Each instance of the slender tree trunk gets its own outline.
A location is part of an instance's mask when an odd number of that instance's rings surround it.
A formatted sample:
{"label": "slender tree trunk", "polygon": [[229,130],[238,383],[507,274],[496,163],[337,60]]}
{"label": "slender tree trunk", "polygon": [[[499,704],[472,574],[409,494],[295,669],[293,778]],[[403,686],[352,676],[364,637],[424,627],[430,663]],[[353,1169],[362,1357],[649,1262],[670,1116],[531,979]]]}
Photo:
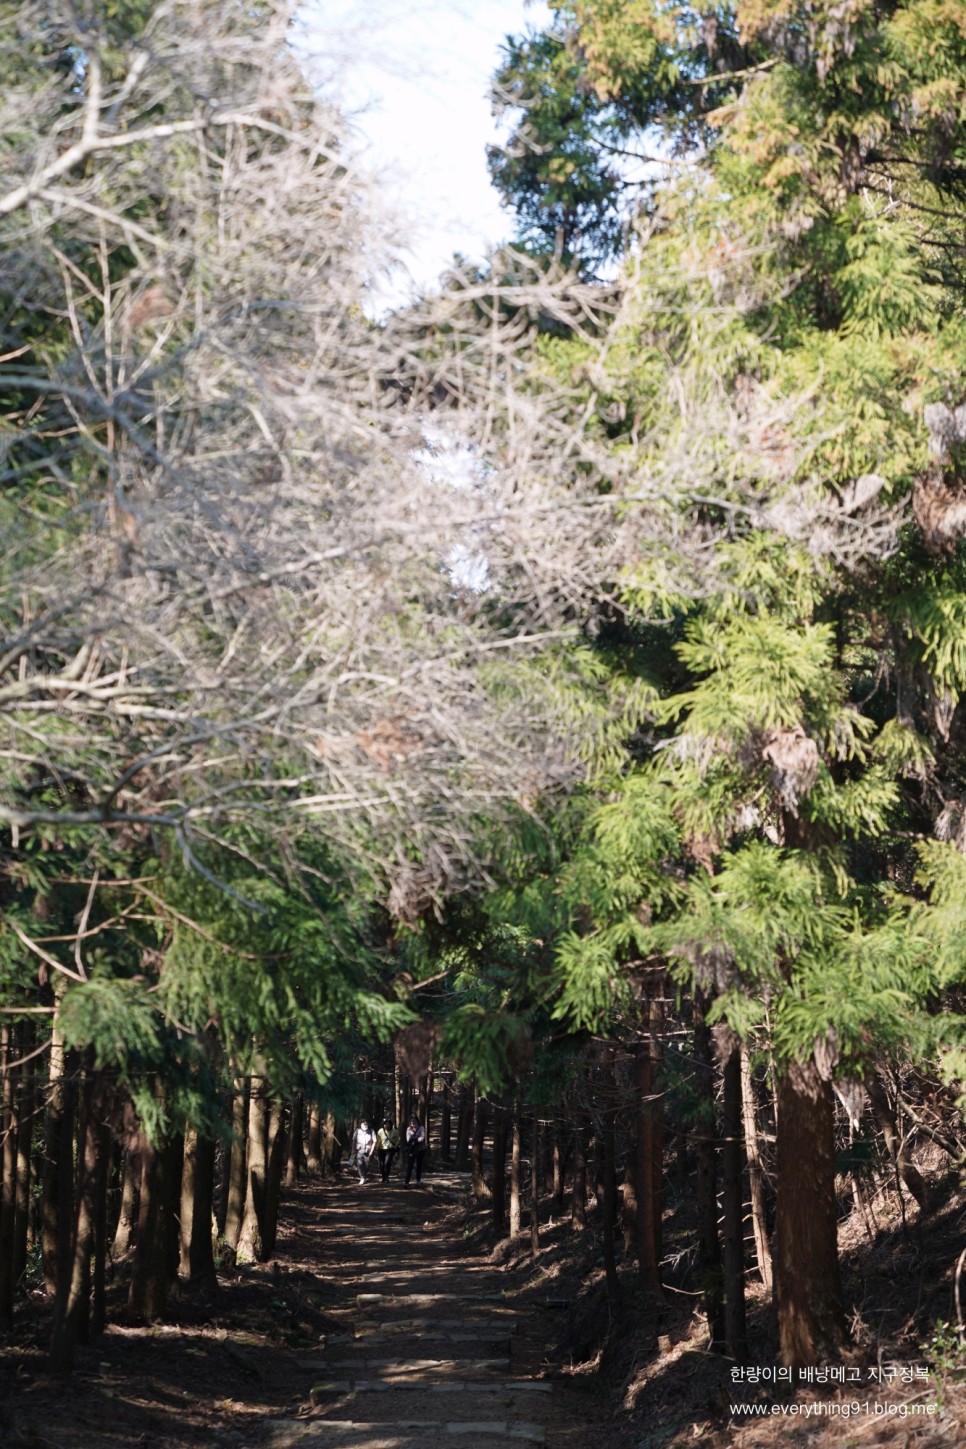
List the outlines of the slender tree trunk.
{"label": "slender tree trunk", "polygon": [[141,1173],[141,1154],[131,1146],[124,1153],[121,1170],[121,1197],[118,1220],[113,1241],[113,1251],[115,1258],[124,1255],[130,1248],[138,1217],[139,1189]]}
{"label": "slender tree trunk", "polygon": [[130,1313],[137,1321],[150,1323],[162,1320],[166,1311],[169,1276],[169,1246],[165,1207],[166,1190],[165,1171],[168,1162],[162,1146],[156,1146],[145,1140],[141,1155],[141,1175],[138,1219],[133,1271],[129,1290],[128,1305]]}
{"label": "slender tree trunk", "polygon": [[2,1180],[0,1184],[0,1324],[8,1326],[12,1323],[14,1302],[14,1237],[16,1202],[16,1176],[17,1158],[15,1092],[15,1079],[11,1063],[15,1058],[14,1027],[5,1023],[0,1028],[0,1073],[2,1077],[2,1109],[0,1113],[0,1137],[2,1141]]}
{"label": "slender tree trunk", "polygon": [[718,1227],[714,1070],[710,1034],[705,1017],[708,1002],[699,991],[694,1002],[695,1109],[695,1153],[696,1161],[695,1184],[698,1225],[698,1247],[697,1268],[698,1284],[703,1294],[711,1348],[720,1351],[725,1347],[725,1331],[721,1255]]}
{"label": "slender tree trunk", "polygon": [[486,1182],[483,1167],[483,1161],[486,1126],[486,1103],[477,1090],[475,1097],[473,1120],[471,1164],[471,1181],[474,1198],[477,1203],[482,1203],[490,1197],[490,1190]]}
{"label": "slender tree trunk", "polygon": [[512,1110],[512,1127],[510,1195],[509,1235],[512,1240],[519,1236],[521,1228],[521,1112],[519,1089],[513,1099]]}
{"label": "slender tree trunk", "polygon": [[89,1314],[90,1266],[94,1228],[98,1146],[98,1131],[95,1115],[95,1086],[89,1073],[83,1090],[81,1150],[79,1158],[75,1216],[69,1236],[69,1245],[60,1267],[49,1356],[49,1367],[53,1373],[68,1374],[73,1367],[78,1342],[85,1334]]}
{"label": "slender tree trunk", "polygon": [[777,1189],[774,1272],[781,1363],[793,1368],[818,1364],[835,1356],[846,1340],[837,1246],[837,1211],[835,1194],[834,1099],[831,1084],[822,1079],[813,1061],[789,1064],[779,1076],[777,1086]]}
{"label": "slender tree trunk", "polygon": [[286,1124],[286,1106],[277,1102],[272,1104],[269,1115],[268,1146],[265,1187],[265,1201],[262,1237],[262,1250],[265,1261],[273,1254],[277,1240],[279,1206],[288,1135]]}
{"label": "slender tree trunk", "polygon": [[[32,1066],[26,1062],[18,1070],[16,1083],[16,1183],[14,1219],[12,1275],[15,1290],[22,1284],[26,1270],[28,1237],[30,1222],[31,1157],[30,1148],[34,1122],[35,1095],[35,1076]],[[19,1049],[21,1058],[27,1057],[34,1045],[35,1035],[33,1023],[26,1023],[21,1027]]]}
{"label": "slender tree trunk", "polygon": [[462,1084],[459,1090],[455,1161],[456,1170],[465,1171],[468,1165],[471,1129],[472,1109],[472,1097],[471,1090]]}
{"label": "slender tree trunk", "polygon": [[238,1244],[238,1254],[249,1261],[264,1261],[265,1255],[263,1236],[264,1228],[268,1120],[267,1084],[264,1078],[252,1074],[248,1118],[247,1180],[244,1212]]}
{"label": "slender tree trunk", "polygon": [[[603,1254],[608,1297],[615,1303],[620,1297],[620,1286],[616,1267],[615,1250],[616,1186],[615,1119],[614,1110],[605,1103],[602,1113],[603,1177]],[[613,1081],[613,1063],[610,1076]]]}
{"label": "slender tree trunk", "polygon": [[180,1273],[192,1285],[211,1292],[217,1284],[212,1238],[212,1207],[214,1192],[215,1141],[200,1134],[196,1128],[188,1127],[185,1136],[180,1212]]}
{"label": "slender tree trunk", "polygon": [[298,1092],[292,1097],[287,1144],[284,1180],[286,1188],[298,1185],[303,1159],[303,1130],[304,1098],[302,1092]]}
{"label": "slender tree trunk", "polygon": [[586,1119],[579,1109],[575,1125],[575,1154],[571,1206],[571,1218],[572,1226],[575,1231],[584,1231],[587,1225],[586,1199],[587,1177],[587,1145],[588,1129]]}
{"label": "slender tree trunk", "polygon": [[506,1140],[507,1134],[506,1113],[504,1108],[494,1104],[493,1115],[493,1168],[492,1219],[494,1230],[503,1234],[506,1224],[505,1185],[506,1163]]}
{"label": "slender tree trunk", "polygon": [[445,1075],[441,1080],[441,1116],[440,1139],[440,1154],[443,1161],[450,1162],[452,1155],[452,1097],[450,1084]]}
{"label": "slender tree trunk", "polygon": [[765,1201],[765,1179],[760,1150],[755,1099],[755,1092],[749,1052],[746,1047],[741,1047],[740,1054],[743,1129],[746,1159],[748,1167],[752,1221],[758,1269],[764,1287],[771,1293],[772,1287],[772,1264]]}
{"label": "slender tree trunk", "polygon": [[561,1148],[559,1123],[554,1122],[553,1129],[552,1160],[552,1199],[554,1209],[559,1212],[563,1208],[564,1194],[564,1185],[563,1156]]}
{"label": "slender tree trunk", "polygon": [[323,1168],[322,1147],[322,1110],[320,1104],[316,1101],[312,1101],[309,1106],[308,1117],[307,1146],[307,1169],[310,1174],[320,1174]]}
{"label": "slender tree trunk", "polygon": [[106,1325],[106,1274],[108,1250],[108,1184],[112,1154],[112,1132],[108,1122],[102,1121],[96,1124],[97,1142],[94,1193],[91,1333],[97,1335],[103,1333]]}
{"label": "slender tree trunk", "polygon": [[225,1230],[225,1243],[232,1256],[236,1255],[244,1214],[247,1174],[248,1106],[250,1078],[242,1078],[237,1081],[232,1103],[232,1137],[230,1157]]}
{"label": "slender tree trunk", "polygon": [[636,1063],[636,1075],[638,1116],[634,1167],[637,1190],[637,1240],[639,1280],[644,1291],[660,1302],[665,1301],[660,1275],[660,1230],[661,1202],[659,1197],[655,1202],[655,1173],[652,1158],[655,1146],[653,1091],[654,1087],[653,1058],[649,1041],[638,1044]]}
{"label": "slender tree trunk", "polygon": [[69,1156],[72,1131],[69,1091],[65,1078],[66,1055],[62,1035],[54,1017],[49,1056],[49,1085],[45,1129],[45,1143],[41,1195],[41,1247],[46,1295],[55,1296],[58,1274],[58,1258],[61,1248],[63,1218],[72,1214],[72,1202],[64,1200],[64,1192],[70,1193],[70,1171],[62,1168],[62,1153],[66,1150]]}
{"label": "slender tree trunk", "polygon": [[736,1039],[727,1041],[723,1072],[722,1210],[723,1214],[723,1253],[726,1345],[729,1356],[738,1364],[744,1363],[747,1357],[743,1237],[743,1171],[742,1150],[743,1142],[740,1052],[738,1043]]}
{"label": "slender tree trunk", "polygon": [[532,1124],[531,1177],[530,1222],[531,1253],[535,1258],[540,1252],[539,1222],[539,1183],[541,1136],[540,1122],[537,1108],[534,1106]]}

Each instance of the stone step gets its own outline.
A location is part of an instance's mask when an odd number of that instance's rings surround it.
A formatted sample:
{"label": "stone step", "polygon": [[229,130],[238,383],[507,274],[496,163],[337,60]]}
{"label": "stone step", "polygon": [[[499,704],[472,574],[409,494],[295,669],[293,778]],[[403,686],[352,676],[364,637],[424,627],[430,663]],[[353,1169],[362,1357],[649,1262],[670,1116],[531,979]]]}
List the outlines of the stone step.
{"label": "stone step", "polygon": [[441,1382],[428,1382],[424,1380],[393,1382],[378,1380],[352,1378],[339,1380],[326,1380],[312,1386],[311,1401],[316,1402],[348,1395],[393,1394],[417,1392],[421,1395],[446,1395],[458,1393],[462,1395],[479,1396],[499,1395],[506,1396],[551,1394],[553,1385],[545,1381],[481,1381],[465,1380]]}
{"label": "stone step", "polygon": [[440,1318],[429,1316],[415,1316],[406,1318],[378,1319],[358,1319],[355,1324],[356,1332],[382,1329],[389,1320],[394,1328],[418,1330],[428,1329],[445,1330],[448,1337],[451,1330],[457,1333],[484,1338],[491,1330],[502,1335],[515,1332],[517,1327],[515,1319],[498,1315],[485,1318]]}
{"label": "stone step", "polygon": [[509,1355],[488,1359],[472,1358],[455,1359],[435,1358],[381,1358],[364,1355],[350,1357],[328,1357],[324,1359],[299,1361],[297,1366],[301,1370],[315,1373],[340,1370],[381,1369],[398,1373],[435,1371],[440,1372],[458,1372],[464,1379],[468,1371],[488,1371],[499,1370],[506,1374],[509,1370]]}
{"label": "stone step", "polygon": [[478,1352],[490,1357],[510,1358],[512,1337],[507,1331],[482,1334],[453,1334],[439,1333],[414,1335],[411,1329],[394,1325],[392,1331],[370,1332],[356,1337],[328,1335],[324,1347],[326,1354],[330,1352],[370,1354],[374,1350],[390,1350],[407,1356],[417,1350],[428,1356],[461,1358],[465,1362]]}
{"label": "stone step", "polygon": [[502,1293],[471,1293],[415,1293],[401,1294],[359,1293],[355,1295],[356,1304],[361,1307],[376,1305],[383,1307],[422,1306],[431,1306],[437,1303],[490,1303],[499,1304],[505,1301]]}
{"label": "stone step", "polygon": [[395,1420],[390,1423],[367,1421],[314,1419],[306,1421],[270,1421],[268,1439],[263,1441],[264,1449],[426,1449],[426,1444],[451,1443],[453,1449],[497,1449],[504,1444],[545,1445],[545,1431],[542,1424],[501,1420],[455,1421]]}

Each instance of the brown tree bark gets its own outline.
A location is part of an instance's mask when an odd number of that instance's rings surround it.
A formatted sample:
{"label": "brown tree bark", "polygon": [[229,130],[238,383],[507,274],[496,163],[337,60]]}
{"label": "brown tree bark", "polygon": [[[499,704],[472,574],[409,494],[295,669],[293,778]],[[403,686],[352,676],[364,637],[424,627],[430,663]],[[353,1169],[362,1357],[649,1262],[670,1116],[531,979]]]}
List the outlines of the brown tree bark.
{"label": "brown tree bark", "polygon": [[277,1241],[278,1221],[281,1189],[288,1136],[285,1104],[273,1101],[269,1113],[267,1161],[265,1183],[264,1213],[262,1227],[262,1245],[263,1261],[271,1257]]}
{"label": "brown tree bark", "polygon": [[248,1122],[250,1078],[244,1077],[237,1079],[232,1104],[232,1138],[229,1165],[229,1175],[225,1229],[225,1244],[233,1258],[236,1254],[244,1215],[247,1176]]}
{"label": "brown tree bark", "polygon": [[520,1235],[521,1227],[521,1107],[518,1091],[512,1103],[510,1197],[509,1224],[509,1235],[512,1240]]}
{"label": "brown tree bark", "polygon": [[58,1274],[58,1258],[65,1248],[68,1231],[65,1226],[72,1216],[71,1147],[73,1132],[71,1092],[65,1077],[66,1055],[63,1039],[54,1017],[49,1056],[49,1082],[45,1129],[45,1142],[41,1194],[41,1247],[46,1295],[55,1296]]}
{"label": "brown tree bark", "polygon": [[92,1255],[92,1296],[91,1331],[93,1335],[102,1334],[106,1325],[106,1275],[108,1251],[107,1198],[112,1152],[112,1132],[108,1121],[102,1119],[95,1124],[97,1136]]}
{"label": "brown tree bark", "polygon": [[133,1269],[128,1298],[129,1311],[136,1321],[150,1323],[162,1320],[166,1311],[169,1276],[169,1248],[165,1210],[166,1184],[165,1180],[166,1156],[161,1146],[155,1146],[145,1139],[141,1153],[141,1174],[138,1218]]}
{"label": "brown tree bark", "polygon": [[633,1167],[636,1184],[635,1202],[637,1213],[635,1225],[639,1280],[644,1291],[660,1302],[664,1301],[660,1272],[662,1229],[661,1163],[655,1168],[653,1157],[658,1145],[655,1140],[654,1065],[650,1041],[638,1043],[636,1062],[636,1088],[637,1114],[636,1149]]}
{"label": "brown tree bark", "polygon": [[11,1064],[15,1056],[13,1025],[5,1023],[0,1026],[0,1074],[2,1078],[2,1096],[0,1100],[0,1135],[2,1141],[0,1180],[0,1324],[8,1326],[12,1323],[14,1302],[14,1234],[16,1203],[16,1168],[17,1164],[16,1137],[15,1076]]}
{"label": "brown tree bark", "polygon": [[454,1164],[457,1170],[465,1171],[469,1164],[469,1155],[472,1119],[472,1092],[466,1085],[461,1085],[459,1091],[455,1157]]}
{"label": "brown tree bark", "polygon": [[846,1340],[847,1332],[843,1309],[837,1246],[837,1211],[834,1184],[834,1098],[830,1082],[823,1080],[813,1061],[789,1064],[779,1075],[777,1085],[777,1192],[774,1261],[775,1292],[781,1362],[793,1368],[818,1364],[834,1357]]}
{"label": "brown tree bark", "polygon": [[180,1207],[180,1274],[194,1286],[210,1292],[217,1286],[212,1237],[212,1208],[214,1192],[215,1141],[189,1126],[185,1135]]}
{"label": "brown tree bark", "polygon": [[303,1137],[304,1097],[301,1092],[296,1092],[291,1100],[286,1150],[284,1181],[286,1187],[293,1187],[298,1184],[303,1162]]}
{"label": "brown tree bark", "polygon": [[572,1226],[575,1231],[584,1231],[587,1225],[586,1199],[587,1177],[587,1147],[588,1129],[586,1119],[579,1109],[575,1126],[575,1154],[571,1204],[571,1218]]}
{"label": "brown tree bark", "polygon": [[248,1117],[246,1190],[244,1211],[237,1249],[239,1256],[253,1262],[264,1261],[265,1254],[263,1242],[266,1176],[268,1160],[268,1116],[267,1083],[262,1076],[253,1074],[251,1078]]}
{"label": "brown tree bark", "polygon": [[452,1156],[452,1096],[450,1084],[445,1075],[441,1079],[441,1114],[440,1137],[440,1153],[442,1161],[449,1162]]}
{"label": "brown tree bark", "polygon": [[308,1115],[307,1146],[307,1168],[310,1174],[320,1174],[323,1168],[322,1145],[322,1110],[320,1104],[316,1101],[312,1101],[309,1106]]}
{"label": "brown tree bark", "polygon": [[720,1351],[725,1345],[725,1332],[721,1251],[718,1232],[715,1083],[710,1031],[704,1018],[708,1003],[702,992],[697,992],[693,1006],[695,1084],[696,1107],[694,1133],[696,1167],[695,1182],[698,1225],[697,1280],[703,1295],[711,1348]]}
{"label": "brown tree bark", "polygon": [[491,1194],[483,1170],[483,1161],[486,1125],[486,1103],[477,1091],[475,1097],[473,1119],[471,1163],[471,1181],[474,1198],[478,1204],[488,1200]]}
{"label": "brown tree bark", "polygon": [[532,1122],[531,1164],[530,1227],[531,1254],[535,1257],[539,1254],[540,1248],[539,1223],[539,1210],[540,1194],[539,1189],[540,1167],[541,1132],[538,1110],[534,1106]]}
{"label": "brown tree bark", "polygon": [[[620,1286],[616,1267],[615,1248],[616,1192],[615,1111],[609,1104],[605,1103],[602,1114],[603,1219],[603,1253],[607,1293],[612,1302],[616,1302],[620,1295]],[[611,1068],[611,1078],[613,1073],[613,1062]]]}
{"label": "brown tree bark", "polygon": [[493,1113],[493,1157],[492,1222],[496,1232],[503,1234],[506,1224],[505,1186],[506,1168],[507,1122],[505,1109],[494,1104]]}
{"label": "brown tree bark", "polygon": [[23,1060],[30,1055],[35,1043],[35,1032],[33,1022],[20,1025],[18,1049],[22,1064],[17,1070],[15,1099],[16,1109],[16,1184],[14,1214],[12,1274],[15,1291],[22,1284],[26,1270],[28,1237],[30,1225],[30,1198],[32,1169],[30,1147],[34,1121],[36,1091],[35,1086],[35,1075],[32,1064]]}
{"label": "brown tree bark", "polygon": [[741,1102],[740,1044],[728,1031],[723,1069],[722,1153],[722,1200],[725,1340],[728,1355],[736,1364],[743,1364],[747,1358],[746,1316],[744,1271],[743,1178],[743,1132]]}
{"label": "brown tree bark", "polygon": [[89,1311],[90,1269],[94,1227],[99,1138],[95,1112],[95,1084],[89,1072],[82,1095],[81,1124],[81,1147],[78,1164],[75,1217],[70,1231],[68,1249],[60,1263],[49,1354],[49,1367],[53,1373],[68,1374],[73,1367],[78,1342],[86,1335]]}
{"label": "brown tree bark", "polygon": [[773,1281],[771,1250],[768,1233],[765,1200],[765,1177],[760,1150],[754,1084],[749,1053],[746,1047],[740,1047],[743,1133],[749,1180],[752,1221],[758,1269],[763,1284],[770,1293]]}
{"label": "brown tree bark", "polygon": [[133,1147],[128,1147],[124,1154],[121,1169],[121,1196],[118,1219],[113,1241],[113,1251],[115,1258],[124,1255],[130,1248],[135,1232],[138,1214],[141,1168],[140,1152]]}

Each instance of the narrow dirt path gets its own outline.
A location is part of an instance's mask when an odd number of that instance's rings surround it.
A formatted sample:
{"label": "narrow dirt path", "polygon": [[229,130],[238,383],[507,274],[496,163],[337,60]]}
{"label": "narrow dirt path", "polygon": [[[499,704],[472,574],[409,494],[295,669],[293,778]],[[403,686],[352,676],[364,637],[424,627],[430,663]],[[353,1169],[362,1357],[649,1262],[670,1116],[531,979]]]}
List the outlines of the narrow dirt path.
{"label": "narrow dirt path", "polygon": [[440,1171],[420,1187],[406,1188],[400,1181],[332,1184],[315,1197],[327,1284],[326,1312],[339,1326],[326,1334],[322,1353],[298,1362],[305,1375],[305,1397],[313,1406],[309,1417],[275,1419],[267,1426],[266,1445],[273,1449],[447,1449],[495,1449],[501,1445],[546,1445],[550,1449],[579,1449],[596,1443],[600,1433],[582,1420],[589,1406],[569,1385],[546,1378],[541,1361],[542,1329],[533,1323],[533,1310],[514,1307],[502,1290],[506,1281],[496,1266],[468,1254],[454,1231],[440,1219],[465,1194],[466,1176]]}

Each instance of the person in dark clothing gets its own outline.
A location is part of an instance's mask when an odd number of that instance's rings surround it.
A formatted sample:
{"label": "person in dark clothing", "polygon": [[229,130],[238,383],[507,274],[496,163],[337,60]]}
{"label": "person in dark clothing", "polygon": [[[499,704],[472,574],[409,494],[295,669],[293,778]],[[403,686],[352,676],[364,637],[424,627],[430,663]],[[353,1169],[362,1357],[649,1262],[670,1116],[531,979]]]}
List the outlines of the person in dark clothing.
{"label": "person in dark clothing", "polygon": [[414,1113],[407,1127],[405,1137],[407,1160],[405,1183],[409,1186],[414,1167],[417,1186],[421,1181],[421,1177],[426,1148],[426,1130]]}

